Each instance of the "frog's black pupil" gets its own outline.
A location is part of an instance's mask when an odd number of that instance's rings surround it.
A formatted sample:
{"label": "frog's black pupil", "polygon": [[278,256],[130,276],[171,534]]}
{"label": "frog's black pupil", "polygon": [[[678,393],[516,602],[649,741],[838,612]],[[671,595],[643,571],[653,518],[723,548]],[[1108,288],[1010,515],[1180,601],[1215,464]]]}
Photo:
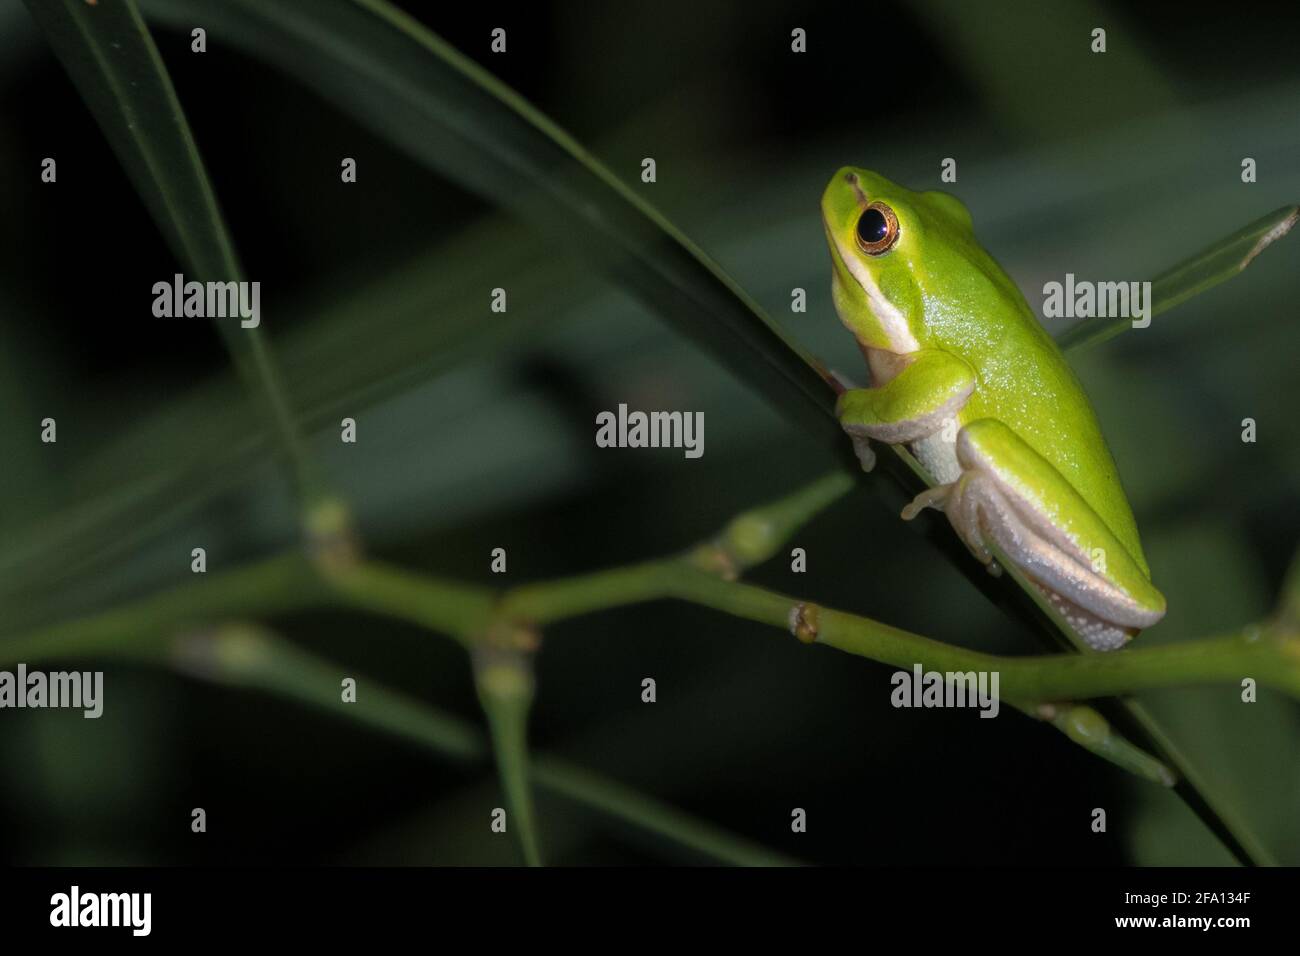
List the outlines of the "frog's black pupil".
{"label": "frog's black pupil", "polygon": [[885,238],[888,232],[888,223],[882,212],[877,209],[867,209],[858,220],[857,229],[859,238],[866,244],[876,244]]}

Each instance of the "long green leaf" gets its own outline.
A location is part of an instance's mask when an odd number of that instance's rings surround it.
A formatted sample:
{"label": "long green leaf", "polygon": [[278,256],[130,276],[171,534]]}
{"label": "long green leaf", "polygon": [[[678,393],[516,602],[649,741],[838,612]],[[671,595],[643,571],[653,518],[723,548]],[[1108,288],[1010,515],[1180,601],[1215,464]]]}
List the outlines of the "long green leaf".
{"label": "long green leaf", "polygon": [[[193,137],[165,67],[134,0],[113,0],[92,4],[79,0],[25,0],[33,17],[73,81],[170,247],[194,278],[203,281],[244,281],[237,257]],[[241,328],[227,320],[216,325],[250,390],[261,399],[278,433],[304,493],[316,490],[299,434],[261,327]]]}
{"label": "long green leaf", "polygon": [[[1151,318],[1163,313],[1241,273],[1271,244],[1287,235],[1300,217],[1300,206],[1290,205],[1273,211],[1162,273],[1151,281]],[[1081,349],[1104,342],[1133,326],[1130,318],[1097,317],[1079,322],[1059,335],[1060,346],[1067,349]]]}

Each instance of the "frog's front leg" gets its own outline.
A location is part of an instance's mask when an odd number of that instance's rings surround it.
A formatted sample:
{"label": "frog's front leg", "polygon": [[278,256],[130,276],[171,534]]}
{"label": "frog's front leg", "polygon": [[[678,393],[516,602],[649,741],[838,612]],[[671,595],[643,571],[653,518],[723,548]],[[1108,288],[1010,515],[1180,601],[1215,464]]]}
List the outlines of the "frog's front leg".
{"label": "frog's front leg", "polygon": [[1001,421],[981,419],[968,423],[957,435],[956,453],[961,472],[957,482],[924,492],[903,515],[910,518],[924,506],[941,507],[968,548],[987,565],[993,560],[988,544],[995,543],[1006,557],[1028,576],[1089,645],[1100,650],[1119,648],[1141,629],[1156,623],[1165,614],[1165,598],[1151,583],[1145,571],[1068,480]]}
{"label": "frog's front leg", "polygon": [[911,353],[908,362],[892,379],[877,387],[850,390],[841,394],[837,402],[836,413],[844,430],[853,440],[855,450],[864,470],[871,471],[876,457],[868,442],[873,439],[890,444],[909,444],[934,434],[965,405],[976,384],[975,372],[967,362],[946,352],[926,349]]}

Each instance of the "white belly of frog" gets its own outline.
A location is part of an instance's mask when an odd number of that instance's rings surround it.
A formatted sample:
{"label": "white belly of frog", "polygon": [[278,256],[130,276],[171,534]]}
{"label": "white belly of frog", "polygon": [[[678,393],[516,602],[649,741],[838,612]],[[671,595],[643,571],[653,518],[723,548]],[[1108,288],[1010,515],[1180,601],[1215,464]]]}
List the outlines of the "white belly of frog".
{"label": "white belly of frog", "polygon": [[949,484],[957,481],[961,474],[961,470],[956,451],[955,428],[946,426],[926,437],[913,442],[909,447],[913,455],[937,484]]}

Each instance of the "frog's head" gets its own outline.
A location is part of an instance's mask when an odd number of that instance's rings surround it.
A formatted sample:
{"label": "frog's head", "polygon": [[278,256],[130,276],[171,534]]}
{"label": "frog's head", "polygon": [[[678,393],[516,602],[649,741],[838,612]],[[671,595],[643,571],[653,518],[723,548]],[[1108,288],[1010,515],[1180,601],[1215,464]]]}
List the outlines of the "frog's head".
{"label": "frog's head", "polygon": [[951,277],[952,251],[962,260],[964,251],[974,246],[970,215],[960,201],[943,192],[912,192],[869,170],[845,166],[834,175],[822,196],[821,211],[833,262],[833,298],[838,315],[862,346],[898,353],[914,352],[926,338],[927,317],[927,308],[934,310],[946,298],[935,289],[934,277]]}

